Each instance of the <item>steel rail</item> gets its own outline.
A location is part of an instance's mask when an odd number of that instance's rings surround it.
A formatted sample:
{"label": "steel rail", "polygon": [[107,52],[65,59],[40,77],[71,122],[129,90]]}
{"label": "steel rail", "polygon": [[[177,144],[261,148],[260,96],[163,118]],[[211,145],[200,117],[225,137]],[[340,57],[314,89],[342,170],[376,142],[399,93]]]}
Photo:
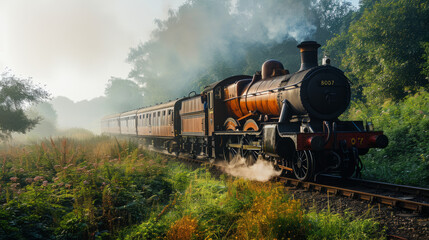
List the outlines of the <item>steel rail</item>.
{"label": "steel rail", "polygon": [[315,190],[321,192],[325,191],[334,195],[340,195],[355,199],[358,199],[368,201],[372,203],[379,203],[393,207],[397,207],[414,211],[421,213],[429,213],[429,204],[420,202],[412,201],[404,199],[377,194],[356,190],[340,187],[322,184],[311,182],[302,182],[296,179],[289,178],[283,177],[278,177],[279,181],[292,185],[296,187],[301,187],[310,190]]}
{"label": "steel rail", "polygon": [[[349,178],[351,179],[347,179],[347,183],[352,184],[364,186],[374,189],[379,190],[391,191],[396,193],[409,194],[426,198],[429,198],[429,188],[424,188],[404,185],[389,183],[377,181],[360,179],[356,178]],[[323,175],[319,175],[319,178],[331,180],[336,181],[341,180],[341,177],[337,176],[322,174]]]}

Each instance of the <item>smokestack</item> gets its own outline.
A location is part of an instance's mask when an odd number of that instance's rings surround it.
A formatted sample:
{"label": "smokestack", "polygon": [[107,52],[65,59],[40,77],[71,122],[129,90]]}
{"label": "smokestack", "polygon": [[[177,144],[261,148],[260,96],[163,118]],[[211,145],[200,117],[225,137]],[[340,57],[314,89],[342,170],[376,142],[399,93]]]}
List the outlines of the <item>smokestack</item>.
{"label": "smokestack", "polygon": [[301,56],[301,67],[299,71],[305,70],[313,67],[318,66],[318,59],[317,50],[321,45],[314,41],[305,41],[301,43],[297,46],[300,50]]}

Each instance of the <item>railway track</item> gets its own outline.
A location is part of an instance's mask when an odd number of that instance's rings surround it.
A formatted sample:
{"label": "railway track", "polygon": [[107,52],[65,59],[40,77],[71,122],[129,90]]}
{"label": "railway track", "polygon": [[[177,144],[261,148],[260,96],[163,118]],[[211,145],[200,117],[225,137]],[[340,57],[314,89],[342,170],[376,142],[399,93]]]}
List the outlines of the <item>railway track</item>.
{"label": "railway track", "polygon": [[[302,182],[294,178],[282,177],[278,177],[273,180],[282,182],[286,185],[295,186],[293,187],[305,189],[310,191],[325,192],[329,194],[367,201],[374,204],[379,203],[393,207],[405,209],[422,214],[429,214],[429,189],[373,181],[358,179],[342,179],[341,177],[329,175],[320,175],[317,180],[317,182]],[[209,163],[209,162],[202,157],[198,158],[192,158],[182,154],[178,156],[170,154],[165,151],[151,150],[167,156],[198,163]],[[216,162],[212,161],[210,164],[216,167],[221,167]]]}
{"label": "railway track", "polygon": [[379,182],[356,179],[337,181],[342,178],[334,176],[323,175],[321,180],[316,183],[314,182],[300,182],[299,180],[285,177],[279,177],[278,180],[286,184],[305,189],[328,193],[334,195],[367,201],[371,203],[378,203],[386,205],[405,209],[425,214],[429,214],[429,206],[428,199],[429,189],[406,186]]}

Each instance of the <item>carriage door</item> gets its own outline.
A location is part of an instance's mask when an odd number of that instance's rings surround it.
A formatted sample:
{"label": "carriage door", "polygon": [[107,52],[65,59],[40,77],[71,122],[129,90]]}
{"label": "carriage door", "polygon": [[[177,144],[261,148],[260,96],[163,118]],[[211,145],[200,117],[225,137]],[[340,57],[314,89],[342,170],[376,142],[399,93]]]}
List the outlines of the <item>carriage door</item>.
{"label": "carriage door", "polygon": [[209,91],[208,94],[207,100],[208,110],[208,136],[212,136],[212,134],[214,130],[214,106],[213,95],[213,91]]}
{"label": "carriage door", "polygon": [[152,123],[153,125],[152,120],[152,113],[149,113],[149,134],[153,133],[152,132]]}

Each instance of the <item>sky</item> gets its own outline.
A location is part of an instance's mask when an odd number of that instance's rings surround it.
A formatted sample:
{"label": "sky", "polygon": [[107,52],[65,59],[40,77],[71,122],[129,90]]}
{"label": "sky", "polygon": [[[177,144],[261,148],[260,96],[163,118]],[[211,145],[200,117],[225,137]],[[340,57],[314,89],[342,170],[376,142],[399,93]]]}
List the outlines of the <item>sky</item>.
{"label": "sky", "polygon": [[[34,83],[41,84],[53,97],[64,96],[74,101],[88,100],[104,95],[104,89],[110,77],[117,77],[126,78],[131,68],[125,60],[131,47],[136,47],[139,43],[143,43],[150,39],[150,35],[155,26],[155,19],[167,19],[169,9],[176,10],[187,0],[43,0],[0,0],[0,72],[9,67],[14,74],[24,78],[31,77]],[[356,7],[359,0],[350,0]]]}

